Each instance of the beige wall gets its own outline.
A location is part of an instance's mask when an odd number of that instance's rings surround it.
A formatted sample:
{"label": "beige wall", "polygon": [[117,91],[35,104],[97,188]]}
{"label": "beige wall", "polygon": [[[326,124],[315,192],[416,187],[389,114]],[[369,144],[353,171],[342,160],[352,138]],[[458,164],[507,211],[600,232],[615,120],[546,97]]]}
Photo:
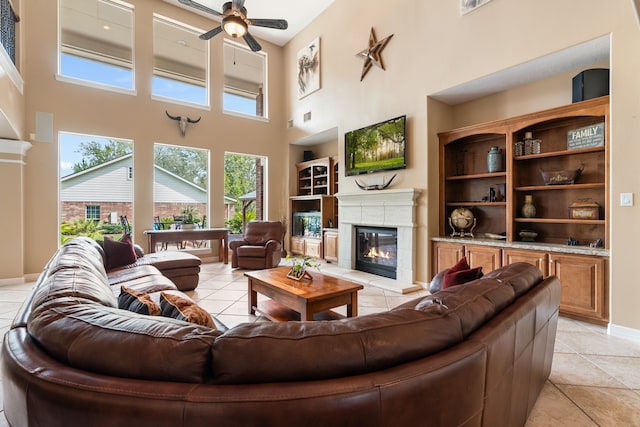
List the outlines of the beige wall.
{"label": "beige wall", "polygon": [[[282,49],[266,42],[261,44],[268,54],[269,76],[269,122],[240,118],[222,113],[222,35],[211,41],[211,111],[151,100],[152,40],[152,14],[158,13],[206,30],[216,25],[211,21],[158,0],[130,0],[135,7],[135,38],[136,96],[98,90],[56,80],[57,2],[49,0],[31,0],[23,5],[23,21],[30,26],[25,40],[28,56],[24,78],[27,83],[26,98],[26,135],[35,131],[35,112],[53,112],[54,144],[36,143],[29,152],[26,179],[25,247],[28,254],[25,261],[24,273],[37,273],[58,246],[57,225],[58,166],[57,133],[63,131],[94,134],[134,140],[135,196],[134,200],[135,240],[146,245],[143,231],[153,226],[153,142],[191,146],[211,150],[210,196],[210,226],[223,226],[223,156],[226,151],[266,156],[268,160],[268,189],[270,196],[267,215],[271,219],[279,219],[285,206],[282,195],[288,188],[285,179],[285,162],[281,140],[284,126],[283,99],[278,94],[283,92]],[[176,115],[203,116],[200,123],[190,125],[184,138],[179,135],[176,123],[165,116],[165,109]]]}
{"label": "beige wall", "polygon": [[[611,237],[611,322],[623,328],[640,329],[636,306],[640,298],[640,287],[635,284],[634,254],[636,242],[640,241],[640,226],[636,221],[640,199],[640,181],[633,175],[640,157],[640,146],[635,142],[640,114],[640,72],[640,31],[632,0],[584,0],[577,9],[574,2],[558,2],[554,0],[522,1],[493,1],[465,16],[459,16],[459,2],[436,0],[395,0],[392,13],[387,3],[352,0],[337,2],[286,46],[284,58],[287,64],[287,119],[294,120],[294,127],[286,132],[286,142],[292,142],[334,126],[339,128],[339,153],[342,162],[343,136],[346,131],[401,114],[408,114],[408,169],[400,172],[395,187],[414,187],[424,189],[419,200],[418,257],[417,279],[425,283],[431,278],[429,239],[438,233],[438,208],[437,133],[463,125],[517,115],[571,103],[571,78],[579,69],[462,105],[452,107],[430,98],[433,94],[606,35],[611,38],[611,168],[612,174]],[[295,90],[295,56],[300,48],[319,35],[321,39],[321,90],[298,101]],[[354,55],[366,47],[371,26],[375,29],[378,39],[395,34],[382,54],[386,71],[374,67],[360,83],[361,60]],[[636,207],[624,208],[617,207],[620,192],[633,192],[636,196]],[[358,191],[352,178],[340,177],[341,191]],[[304,123],[301,116],[310,111],[314,120]]]}

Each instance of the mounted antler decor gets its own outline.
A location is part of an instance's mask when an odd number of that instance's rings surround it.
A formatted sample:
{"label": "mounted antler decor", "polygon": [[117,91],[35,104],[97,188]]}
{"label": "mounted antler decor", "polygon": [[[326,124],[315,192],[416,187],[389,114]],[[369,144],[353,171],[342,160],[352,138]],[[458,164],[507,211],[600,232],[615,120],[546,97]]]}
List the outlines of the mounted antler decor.
{"label": "mounted antler decor", "polygon": [[387,188],[392,182],[397,175],[398,174],[394,174],[391,178],[390,180],[385,183],[381,184],[376,184],[366,185],[360,184],[356,179],[355,181],[356,185],[360,188],[364,190],[382,190]]}
{"label": "mounted antler decor", "polygon": [[198,123],[201,119],[201,117],[195,120],[187,117],[177,116],[173,116],[168,113],[168,111],[165,111],[166,114],[170,119],[178,121],[179,129],[182,136],[184,137],[186,133],[186,130],[187,124],[192,123]]}

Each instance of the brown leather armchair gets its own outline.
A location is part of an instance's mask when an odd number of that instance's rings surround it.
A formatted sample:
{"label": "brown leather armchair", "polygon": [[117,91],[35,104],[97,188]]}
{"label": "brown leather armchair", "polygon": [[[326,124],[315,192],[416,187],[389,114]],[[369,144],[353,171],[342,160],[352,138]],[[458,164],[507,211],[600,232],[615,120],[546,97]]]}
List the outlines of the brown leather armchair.
{"label": "brown leather armchair", "polygon": [[238,267],[250,269],[256,269],[273,268],[279,264],[281,257],[282,241],[282,223],[279,221],[251,221],[246,224],[243,240],[230,241],[229,246],[232,252],[232,268]]}

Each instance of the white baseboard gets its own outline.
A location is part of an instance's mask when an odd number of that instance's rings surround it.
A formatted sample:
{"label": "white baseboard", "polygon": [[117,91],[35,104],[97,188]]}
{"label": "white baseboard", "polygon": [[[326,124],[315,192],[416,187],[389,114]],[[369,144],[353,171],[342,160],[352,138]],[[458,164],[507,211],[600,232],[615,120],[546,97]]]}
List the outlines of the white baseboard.
{"label": "white baseboard", "polygon": [[613,324],[609,322],[608,329],[608,334],[615,337],[631,340],[640,343],[640,330],[626,327]]}
{"label": "white baseboard", "polygon": [[0,286],[6,286],[23,284],[25,283],[25,279],[23,277],[19,277],[19,278],[0,279]]}

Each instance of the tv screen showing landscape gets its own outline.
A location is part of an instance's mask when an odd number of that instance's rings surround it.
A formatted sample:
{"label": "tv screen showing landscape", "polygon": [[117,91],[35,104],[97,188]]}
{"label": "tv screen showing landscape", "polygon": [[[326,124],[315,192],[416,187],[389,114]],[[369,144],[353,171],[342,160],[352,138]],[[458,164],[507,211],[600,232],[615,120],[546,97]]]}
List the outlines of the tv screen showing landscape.
{"label": "tv screen showing landscape", "polygon": [[406,115],[345,133],[345,172],[346,176],[372,173],[382,171],[406,168],[405,152],[406,140]]}

